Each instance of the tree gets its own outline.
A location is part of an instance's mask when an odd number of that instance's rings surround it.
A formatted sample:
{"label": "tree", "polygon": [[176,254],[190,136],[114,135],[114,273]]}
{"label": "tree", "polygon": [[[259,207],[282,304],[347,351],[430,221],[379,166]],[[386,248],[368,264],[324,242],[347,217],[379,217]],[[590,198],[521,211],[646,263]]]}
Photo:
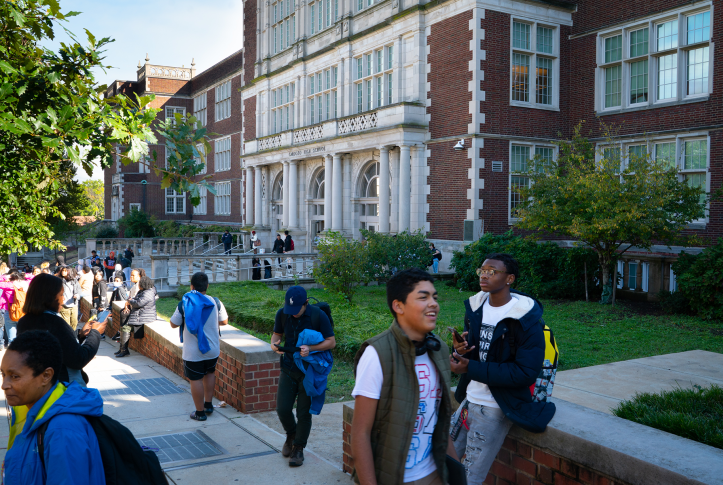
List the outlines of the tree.
{"label": "tree", "polygon": [[331,291],[343,295],[350,303],[358,285],[367,281],[366,269],[368,254],[360,241],[346,238],[339,232],[330,232],[318,243],[319,265],[314,269],[313,274],[315,280]]}
{"label": "tree", "polygon": [[[62,13],[57,0],[18,0],[0,2],[0,208],[0,254],[27,251],[29,246],[45,246],[56,248],[61,245],[48,221],[54,218],[64,219],[69,215],[56,205],[61,195],[64,163],[71,162],[81,167],[90,175],[95,164],[106,169],[117,156],[126,165],[149,155],[148,143],[158,143],[151,127],[160,109],[150,108],[152,96],[131,98],[121,95],[108,100],[104,98],[105,86],[96,85],[92,69],[110,67],[103,64],[103,48],[113,40],[106,38],[98,39],[86,29],[87,44],[82,46],[70,31],[71,42],[61,44],[58,53],[42,47],[42,41],[55,38],[55,31],[67,18],[79,14],[75,12]],[[160,125],[165,136],[172,135],[176,157],[164,175],[164,184],[180,191],[191,191],[193,204],[199,203],[197,183],[209,185],[196,177],[205,163],[204,155],[195,148],[198,143],[207,145],[205,130],[197,131],[195,118],[189,116],[186,121],[173,125],[170,120]]]}
{"label": "tree", "polygon": [[620,157],[620,142],[614,129],[603,125],[606,141],[603,148],[597,151],[581,133],[581,123],[576,126],[571,140],[556,142],[560,152],[557,160],[551,161],[537,157],[529,162],[525,176],[529,177],[529,187],[519,189],[523,203],[516,215],[519,228],[567,236],[588,246],[596,252],[603,275],[603,285],[610,284],[612,263],[632,246],[649,249],[656,243],[691,245],[697,243],[697,237],[681,233],[686,225],[704,215],[703,190],[679,179],[674,164],[669,160],[654,160],[646,154],[630,154],[626,157]]}
{"label": "tree", "polygon": [[104,185],[102,181],[98,180],[87,180],[81,183],[84,193],[84,195],[88,201],[87,207],[81,211],[79,215],[88,216],[92,216],[98,219],[103,219],[104,215]]}
{"label": "tree", "polygon": [[431,263],[431,252],[424,233],[420,230],[412,233],[405,231],[396,235],[387,234],[362,230],[362,234],[366,242],[366,250],[369,254],[367,260],[367,275],[369,279],[384,281],[389,279],[397,271],[414,267],[425,270]]}

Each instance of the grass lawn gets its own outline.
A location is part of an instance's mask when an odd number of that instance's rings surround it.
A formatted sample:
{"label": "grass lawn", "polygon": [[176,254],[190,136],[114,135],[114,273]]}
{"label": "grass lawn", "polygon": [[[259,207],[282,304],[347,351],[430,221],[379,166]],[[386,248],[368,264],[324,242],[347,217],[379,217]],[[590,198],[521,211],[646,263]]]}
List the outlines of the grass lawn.
{"label": "grass lawn", "polygon": [[[553,329],[560,351],[560,370],[565,370],[643,357],[697,349],[723,353],[723,325],[707,322],[696,317],[676,315],[648,315],[639,313],[636,306],[621,301],[616,308],[578,301],[543,301],[545,322]],[[354,381],[351,361],[362,342],[388,328],[392,320],[387,306],[384,286],[370,286],[359,289],[351,305],[338,296],[323,290],[310,290],[308,295],[330,303],[334,319],[337,344],[334,354],[336,360],[327,391],[327,402],[349,400]],[[230,323],[266,341],[270,340],[275,313],[283,304],[284,292],[270,289],[264,283],[212,283],[208,293],[221,299],[230,314]],[[439,336],[451,345],[451,336],[446,327],[454,326],[461,332],[463,327],[464,313],[463,303],[471,294],[439,282],[435,285],[439,293],[440,311],[437,328]],[[157,303],[159,318],[169,320],[179,300],[173,298],[162,298]],[[188,288],[181,288],[180,295]]]}

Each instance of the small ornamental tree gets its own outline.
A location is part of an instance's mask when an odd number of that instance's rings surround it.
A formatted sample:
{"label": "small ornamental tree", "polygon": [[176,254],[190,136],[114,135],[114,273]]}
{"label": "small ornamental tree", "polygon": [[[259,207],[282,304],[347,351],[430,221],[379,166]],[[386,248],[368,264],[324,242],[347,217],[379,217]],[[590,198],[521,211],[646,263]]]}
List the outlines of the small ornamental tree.
{"label": "small ornamental tree", "polygon": [[328,290],[343,295],[350,303],[356,291],[357,286],[368,281],[365,270],[367,263],[368,253],[361,242],[357,240],[344,238],[340,232],[330,232],[321,239],[318,245],[319,264],[313,271],[314,278]]}
{"label": "small ornamental tree", "polygon": [[530,161],[524,175],[531,180],[527,188],[516,189],[521,193],[522,204],[516,215],[519,228],[566,236],[587,245],[596,252],[602,272],[604,286],[610,284],[612,264],[620,255],[633,246],[649,249],[656,243],[689,245],[697,243],[697,237],[684,235],[682,231],[689,223],[704,216],[704,190],[679,179],[674,158],[654,160],[645,153],[620,155],[620,143],[614,130],[603,125],[606,141],[597,153],[592,143],[581,134],[581,123],[576,126],[571,140],[556,142],[560,152],[556,161],[544,160],[538,157]]}
{"label": "small ornamental tree", "polygon": [[368,253],[367,265],[366,269],[368,279],[373,280],[384,281],[390,278],[397,271],[410,268],[419,268],[424,270],[431,265],[432,255],[424,233],[417,231],[412,233],[405,231],[396,235],[392,235],[362,230],[362,234],[365,240]]}

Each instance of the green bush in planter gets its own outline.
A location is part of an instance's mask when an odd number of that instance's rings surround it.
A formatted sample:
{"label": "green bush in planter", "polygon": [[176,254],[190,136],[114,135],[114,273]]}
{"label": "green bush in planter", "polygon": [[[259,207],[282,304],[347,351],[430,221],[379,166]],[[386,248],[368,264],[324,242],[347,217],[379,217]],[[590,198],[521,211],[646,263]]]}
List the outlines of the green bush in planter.
{"label": "green bush in planter", "polygon": [[369,280],[384,281],[390,278],[396,271],[415,267],[425,270],[431,263],[431,253],[424,234],[421,230],[411,233],[406,231],[396,235],[391,235],[361,230],[362,234],[365,240],[365,247],[368,254],[366,272]]}

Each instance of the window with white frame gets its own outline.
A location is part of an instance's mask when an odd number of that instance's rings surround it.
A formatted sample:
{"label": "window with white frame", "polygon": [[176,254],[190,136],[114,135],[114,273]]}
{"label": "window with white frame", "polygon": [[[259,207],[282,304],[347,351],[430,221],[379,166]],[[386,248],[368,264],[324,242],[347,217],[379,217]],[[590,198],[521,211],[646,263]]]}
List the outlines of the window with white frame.
{"label": "window with white frame", "polygon": [[[194,160],[196,164],[198,164],[202,162],[202,157],[203,155],[205,159],[205,148],[203,144],[197,144],[196,147],[197,153],[198,151],[199,156],[194,157]],[[203,165],[202,170],[198,173],[201,174],[206,174],[207,172],[207,163],[203,163]]]}
{"label": "window with white frame", "polygon": [[271,125],[272,133],[276,133],[288,130],[294,128],[293,121],[295,90],[295,84],[293,82],[279,88],[272,90],[271,95],[271,104],[272,108],[271,117]]}
{"label": "window with white frame", "polygon": [[543,108],[558,108],[559,76],[559,30],[558,26],[541,24],[533,21],[514,19],[512,23],[511,96],[511,105],[524,106]]}
{"label": "window with white frame", "polygon": [[141,209],[141,204],[139,203],[130,203],[129,206],[129,211],[131,212],[134,210],[140,211]]}
{"label": "window with white frame", "polygon": [[193,207],[193,215],[206,215],[207,211],[207,187],[199,187],[199,191],[200,201],[198,205]]}
{"label": "window with white frame", "polygon": [[339,4],[339,0],[317,0],[309,3],[310,15],[310,31],[312,35],[326,29],[335,23],[338,16]]}
{"label": "window with white frame", "polygon": [[[316,173],[312,182],[309,194],[310,196],[309,202],[310,208],[310,219],[313,221],[321,221],[322,229],[323,231],[323,224],[325,207],[324,203],[325,193],[325,169],[323,168]],[[318,222],[312,222],[313,226],[318,226]]]}
{"label": "window with white frame", "polygon": [[271,11],[273,43],[273,53],[275,54],[284,50],[293,44],[296,39],[296,25],[295,4],[294,0],[279,0],[271,5]]}
{"label": "window with white frame", "polygon": [[545,165],[551,164],[554,158],[554,147],[550,146],[527,144],[511,144],[510,151],[510,193],[509,202],[510,218],[515,219],[523,200],[519,190],[530,187],[530,160],[536,157],[543,166],[538,165],[538,171]]}
{"label": "window with white frame", "polygon": [[215,140],[215,172],[228,171],[231,167],[231,136]]}
{"label": "window with white frame", "polygon": [[216,192],[214,204],[214,210],[216,215],[231,215],[231,182],[220,182],[215,184],[215,188]]}
{"label": "window with white frame", "polygon": [[223,83],[215,88],[215,98],[216,102],[215,109],[215,121],[219,121],[231,117],[231,80]]}
{"label": "window with white frame", "polygon": [[660,103],[674,103],[707,96],[710,91],[711,58],[710,53],[711,15],[710,7],[692,9],[682,9],[602,33],[598,37],[598,71],[596,107],[599,111],[646,107],[651,107]]}
{"label": "window with white frame", "polygon": [[354,103],[357,114],[387,105],[392,104],[393,94],[393,46],[384,46],[355,58],[354,63]]}
{"label": "window with white frame", "polygon": [[165,209],[166,214],[185,214],[185,194],[177,192],[171,188],[167,188],[165,191],[166,211]]}
{"label": "window with white frame", "polygon": [[376,2],[373,0],[357,0],[357,10],[360,11],[367,7],[368,7],[374,4]]}
{"label": "window with white frame", "polygon": [[206,126],[207,122],[207,93],[203,93],[193,98],[194,110],[194,115],[197,119],[201,126]]}
{"label": "window with white frame", "polygon": [[185,107],[181,107],[165,106],[165,116],[166,120],[171,120],[175,126],[175,115],[179,113],[181,117],[185,117]]}
{"label": "window with white frame", "polygon": [[331,66],[331,67],[310,75],[308,79],[309,87],[308,101],[309,109],[309,118],[310,124],[322,122],[330,119],[334,119],[339,115],[338,82],[338,66]]}

